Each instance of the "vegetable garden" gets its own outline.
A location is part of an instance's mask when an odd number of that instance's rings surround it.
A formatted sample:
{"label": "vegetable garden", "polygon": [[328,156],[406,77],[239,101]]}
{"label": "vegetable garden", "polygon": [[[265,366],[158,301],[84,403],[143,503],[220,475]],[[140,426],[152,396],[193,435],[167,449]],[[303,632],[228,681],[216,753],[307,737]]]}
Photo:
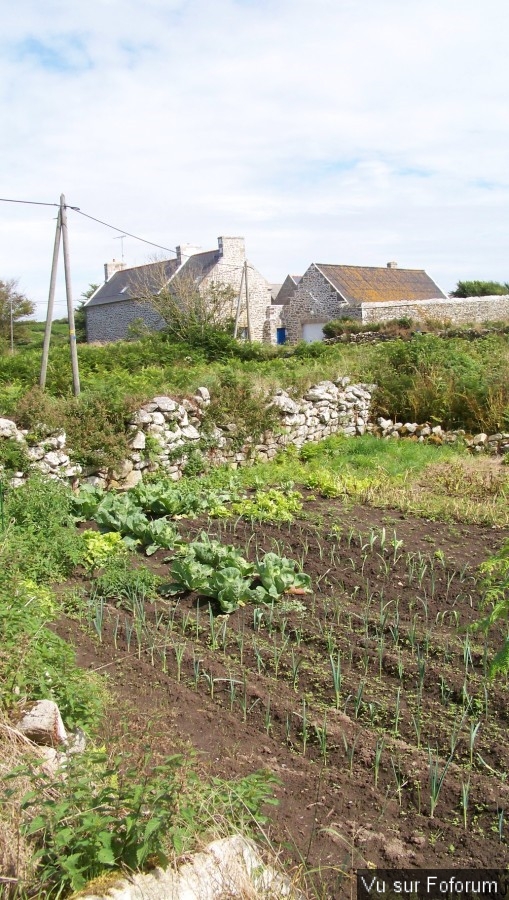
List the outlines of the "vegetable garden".
{"label": "vegetable garden", "polygon": [[[479,570],[479,564],[498,552],[496,572],[505,571],[507,529],[427,520],[389,508],[354,504],[346,496],[324,499],[310,489],[286,484],[245,493],[236,479],[223,477],[223,484],[198,493],[194,482],[146,484],[118,497],[83,490],[77,504],[81,515],[108,532],[103,536],[85,526],[98,545],[89,557],[87,591],[79,602],[81,629],[69,618],[61,633],[72,633],[86,661],[95,669],[105,667],[134,733],[148,729],[147,718],[177,721],[179,736],[205,752],[212,771],[223,775],[263,768],[280,779],[279,806],[272,814],[271,841],[308,872],[307,881],[319,897],[349,895],[354,868],[369,865],[417,866],[504,866],[507,856],[508,764],[506,675],[489,671],[506,635],[500,621],[481,629],[482,601],[494,566]],[[158,749],[172,750],[176,738],[163,728]],[[134,565],[124,549],[126,544],[146,554]],[[507,476],[503,476],[498,493],[507,492]],[[119,728],[119,719],[113,714],[109,727]]]}

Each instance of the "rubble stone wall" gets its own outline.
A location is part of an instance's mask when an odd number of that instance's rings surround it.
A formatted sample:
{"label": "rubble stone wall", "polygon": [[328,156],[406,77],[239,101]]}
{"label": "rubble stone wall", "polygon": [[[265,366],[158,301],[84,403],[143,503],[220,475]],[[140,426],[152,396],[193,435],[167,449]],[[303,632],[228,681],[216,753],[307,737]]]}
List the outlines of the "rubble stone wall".
{"label": "rubble stone wall", "polygon": [[422,300],[418,302],[404,301],[381,303],[361,303],[362,319],[363,323],[379,322],[407,316],[418,321],[428,319],[449,320],[453,323],[457,324],[480,323],[490,321],[500,321],[509,320],[509,295],[495,296]]}
{"label": "rubble stone wall", "polygon": [[131,300],[86,307],[86,326],[87,342],[107,342],[127,339],[129,332],[129,327],[135,322],[141,320],[151,330],[162,330],[165,326],[165,322],[150,304]]}
{"label": "rubble stone wall", "polygon": [[[67,448],[65,433],[53,434],[31,446],[27,441],[29,434],[7,419],[0,419],[0,438],[13,439],[23,445],[32,467],[51,477],[123,488],[134,486],[143,477],[143,473],[160,469],[176,480],[180,478],[192,454],[198,453],[214,464],[246,465],[255,460],[270,460],[288,443],[299,447],[307,441],[317,441],[335,433],[349,435],[362,434],[366,430],[373,386],[360,384],[351,386],[347,377],[334,382],[323,382],[310,388],[302,398],[294,399],[285,390],[278,390],[271,403],[279,413],[279,426],[272,432],[265,433],[260,440],[249,439],[240,446],[235,422],[206,433],[202,427],[203,413],[211,401],[207,388],[199,388],[193,398],[180,402],[166,396],[156,397],[142,406],[134,416],[129,426],[131,432],[129,457],[114,471],[84,471],[80,465],[74,462],[72,449]],[[16,473],[14,483],[23,483],[23,473]]]}
{"label": "rubble stone wall", "polygon": [[[174,480],[178,480],[196,456],[214,465],[227,464],[234,468],[251,464],[255,460],[268,461],[289,444],[299,447],[308,442],[316,442],[336,433],[354,437],[368,432],[385,439],[407,438],[439,444],[463,440],[472,452],[509,454],[509,433],[467,435],[462,431],[446,432],[438,425],[394,422],[380,417],[375,424],[369,421],[373,385],[351,384],[349,378],[341,378],[336,381],[324,381],[310,388],[301,398],[295,399],[286,391],[279,389],[270,403],[278,412],[279,426],[258,439],[250,438],[239,444],[238,430],[235,423],[205,431],[202,424],[204,412],[211,402],[207,388],[199,388],[194,396],[181,402],[166,396],[155,397],[136,412],[130,424],[130,454],[115,470],[84,470],[75,460],[72,448],[68,448],[64,431],[49,435],[43,440],[31,445],[28,432],[21,430],[10,420],[0,418],[0,439],[10,439],[20,443],[30,463],[30,467],[50,477],[77,483],[85,482],[104,487],[127,489],[134,486],[143,478],[143,474],[160,470]],[[10,481],[15,486],[22,484],[27,474],[18,471]]]}

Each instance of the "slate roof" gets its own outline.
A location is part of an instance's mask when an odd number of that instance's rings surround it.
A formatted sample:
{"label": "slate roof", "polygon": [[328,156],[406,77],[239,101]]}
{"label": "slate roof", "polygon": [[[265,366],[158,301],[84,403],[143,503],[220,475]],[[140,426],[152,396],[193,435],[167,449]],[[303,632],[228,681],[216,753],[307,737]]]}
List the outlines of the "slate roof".
{"label": "slate roof", "polygon": [[327,278],[342,297],[352,304],[403,301],[413,301],[442,298],[446,300],[446,296],[424,270],[418,270],[383,267],[365,267],[323,264],[315,264],[322,274]]}
{"label": "slate roof", "polygon": [[297,285],[298,285],[302,278],[302,276],[296,275],[288,275],[282,285],[276,297],[272,301],[273,304],[280,305],[285,305],[289,303]]}
{"label": "slate roof", "polygon": [[142,283],[144,287],[152,290],[155,295],[161,288],[161,267],[164,267],[164,277],[168,282],[174,277],[178,269],[179,274],[192,278],[194,282],[199,282],[220,258],[219,250],[212,250],[196,254],[189,258],[180,269],[177,259],[166,260],[121,270],[113,274],[110,279],[99,288],[86,304],[86,308],[101,305],[136,299],[136,283]]}

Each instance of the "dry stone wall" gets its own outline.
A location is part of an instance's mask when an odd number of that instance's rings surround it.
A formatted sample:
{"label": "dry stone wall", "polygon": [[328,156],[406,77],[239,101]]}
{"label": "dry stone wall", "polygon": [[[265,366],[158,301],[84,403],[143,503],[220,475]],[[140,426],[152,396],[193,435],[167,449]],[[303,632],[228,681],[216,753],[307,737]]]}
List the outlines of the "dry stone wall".
{"label": "dry stone wall", "polygon": [[[212,464],[229,464],[233,467],[247,465],[256,459],[269,460],[288,444],[300,446],[308,441],[317,441],[335,433],[349,435],[362,434],[366,430],[373,386],[360,384],[351,386],[348,378],[342,378],[334,382],[323,382],[310,388],[303,398],[294,399],[285,390],[278,390],[271,403],[278,412],[279,424],[274,431],[265,433],[259,440],[249,439],[241,443],[236,425],[233,421],[222,428],[204,429],[203,424],[204,413],[211,401],[207,388],[199,388],[194,396],[181,402],[166,396],[155,397],[139,409],[129,424],[131,453],[117,469],[107,471],[84,469],[73,461],[73,452],[67,445],[65,433],[53,434],[33,445],[29,443],[30,435],[9,419],[0,419],[0,437],[16,441],[23,448],[32,468],[51,477],[125,489],[136,485],[146,472],[162,470],[176,481],[180,478],[191,460],[199,454]],[[26,476],[18,471],[12,480],[15,485],[21,484]]]}
{"label": "dry stone wall", "polygon": [[386,321],[404,316],[417,320],[433,319],[444,320],[448,319],[457,324],[480,323],[490,321],[500,321],[509,320],[509,295],[495,296],[422,300],[418,302],[404,301],[381,303],[361,303],[362,323]]}
{"label": "dry stone wall", "polygon": [[[125,490],[136,485],[146,473],[160,471],[174,480],[180,479],[192,465],[206,461],[212,465],[227,464],[234,468],[251,464],[254,460],[269,461],[288,445],[299,447],[306,443],[319,441],[335,433],[353,437],[367,432],[388,439],[411,438],[420,442],[449,443],[461,440],[474,452],[488,452],[494,454],[509,454],[509,433],[467,435],[462,431],[446,432],[438,425],[395,422],[381,417],[374,423],[369,421],[373,384],[350,384],[348,377],[333,381],[324,381],[310,388],[303,397],[296,399],[283,389],[278,390],[270,403],[278,412],[279,426],[258,439],[250,438],[242,442],[234,421],[223,427],[204,428],[203,416],[211,401],[207,388],[199,388],[194,396],[181,402],[166,396],[155,397],[136,412],[130,424],[130,455],[114,470],[85,469],[74,461],[73,449],[68,447],[64,431],[52,434],[34,444],[30,444],[30,435],[10,420],[0,418],[0,439],[14,440],[23,450],[30,468],[51,477],[77,484],[84,482],[99,486]],[[10,476],[10,482],[14,487],[23,483],[27,473],[19,471]]]}

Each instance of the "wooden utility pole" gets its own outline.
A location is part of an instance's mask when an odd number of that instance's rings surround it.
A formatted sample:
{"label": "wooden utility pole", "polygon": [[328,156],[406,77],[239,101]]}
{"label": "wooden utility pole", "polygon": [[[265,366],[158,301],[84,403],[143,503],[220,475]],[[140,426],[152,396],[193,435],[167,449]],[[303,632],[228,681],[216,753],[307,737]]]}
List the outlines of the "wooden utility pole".
{"label": "wooden utility pole", "polygon": [[65,196],[62,194],[60,198],[60,216],[62,232],[63,254],[68,316],[71,360],[73,383],[73,394],[77,397],[80,393],[80,387],[78,363],[74,317],[74,312],[72,296],[70,266],[68,239],[67,216],[65,201]]}
{"label": "wooden utility pole", "polygon": [[41,389],[45,388],[52,324],[54,301],[58,263],[61,235],[61,214],[59,209],[57,217],[57,221],[51,271],[47,313],[44,338],[42,356],[40,378],[39,382]]}
{"label": "wooden utility pole", "polygon": [[45,387],[50,343],[55,290],[60,243],[62,240],[68,318],[73,387],[73,394],[77,397],[80,393],[80,387],[73,304],[72,299],[66,205],[63,193],[60,198],[60,204],[57,221],[51,271],[47,313],[39,383],[41,388]]}
{"label": "wooden utility pole", "polygon": [[237,302],[236,314],[234,328],[234,338],[237,338],[241,307],[242,294],[244,279],[244,266],[242,270],[241,280],[239,288],[239,292]]}
{"label": "wooden utility pole", "polygon": [[250,316],[249,294],[248,281],[248,276],[247,272],[248,268],[247,264],[247,260],[245,260],[244,265],[244,281],[245,287],[246,309],[247,326],[248,336],[248,341],[251,342],[252,340],[252,336]]}

